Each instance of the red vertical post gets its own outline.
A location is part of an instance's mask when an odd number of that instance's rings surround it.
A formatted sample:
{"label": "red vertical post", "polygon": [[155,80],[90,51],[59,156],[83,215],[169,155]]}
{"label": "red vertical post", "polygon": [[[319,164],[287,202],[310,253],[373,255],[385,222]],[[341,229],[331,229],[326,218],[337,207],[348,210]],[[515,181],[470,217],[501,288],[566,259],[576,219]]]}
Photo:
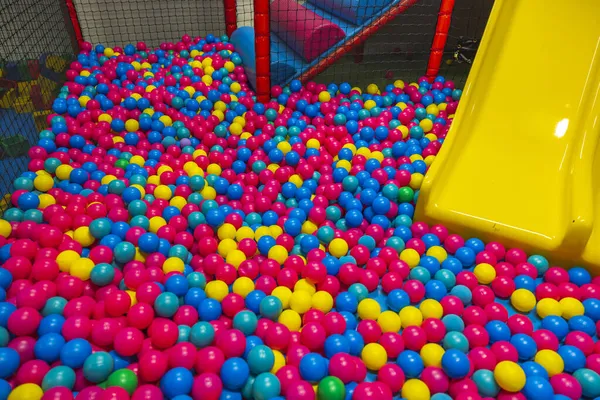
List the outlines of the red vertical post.
{"label": "red vertical post", "polygon": [[226,29],[226,33],[229,37],[237,28],[237,4],[236,0],[223,0],[224,8],[225,19]]}
{"label": "red vertical post", "polygon": [[432,82],[439,72],[448,35],[451,23],[451,19],[454,6],[456,0],[442,0],[441,3],[436,26],[426,73],[427,78]]}
{"label": "red vertical post", "polygon": [[254,0],[254,19],[255,41],[256,71],[256,93],[259,102],[268,102],[270,98],[270,8],[270,0]]}
{"label": "red vertical post", "polygon": [[76,9],[74,5],[73,0],[64,0],[68,11],[69,17],[73,26],[75,36],[78,46],[80,47],[84,40],[78,18]]}

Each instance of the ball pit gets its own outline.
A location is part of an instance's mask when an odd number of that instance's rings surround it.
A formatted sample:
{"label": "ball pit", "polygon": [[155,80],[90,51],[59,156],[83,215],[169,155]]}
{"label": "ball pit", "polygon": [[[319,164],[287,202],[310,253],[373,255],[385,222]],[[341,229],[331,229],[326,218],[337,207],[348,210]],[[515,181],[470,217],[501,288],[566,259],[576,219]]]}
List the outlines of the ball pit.
{"label": "ball pit", "polygon": [[0,224],[0,398],[12,400],[116,399],[146,400],[277,399],[307,400],[428,399],[593,399],[600,396],[600,346],[597,341],[600,313],[600,281],[579,266],[568,270],[550,264],[545,257],[450,233],[445,227],[412,220],[423,177],[444,142],[462,92],[443,77],[407,84],[399,80],[383,88],[370,84],[364,92],[346,83],[326,85],[293,81],[288,88],[274,87],[270,103],[256,103],[239,57],[226,36],[186,37],[151,50],[145,43],[112,48],[84,43],[48,118],[48,127],[30,150],[29,170],[15,180],[11,203]]}

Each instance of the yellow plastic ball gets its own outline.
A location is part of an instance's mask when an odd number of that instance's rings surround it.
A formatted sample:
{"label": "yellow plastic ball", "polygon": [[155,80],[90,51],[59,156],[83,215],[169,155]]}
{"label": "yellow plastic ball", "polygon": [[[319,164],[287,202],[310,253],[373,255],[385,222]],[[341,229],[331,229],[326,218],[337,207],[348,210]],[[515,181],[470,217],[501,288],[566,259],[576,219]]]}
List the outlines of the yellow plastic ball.
{"label": "yellow plastic ball", "polygon": [[436,116],[439,114],[439,109],[436,104],[431,104],[426,107],[426,109],[427,113]]}
{"label": "yellow plastic ball", "polygon": [[239,242],[244,239],[254,239],[254,232],[251,227],[243,226],[236,231],[235,239]]}
{"label": "yellow plastic ball", "polygon": [[564,368],[564,362],[561,356],[556,352],[548,349],[544,349],[537,352],[534,358],[534,361],[542,366],[548,373],[550,377],[563,372]]}
{"label": "yellow plastic ball", "polygon": [[281,301],[283,309],[285,309],[289,308],[289,301],[292,294],[292,292],[288,287],[284,286],[277,286],[271,293],[271,295],[278,298]]}
{"label": "yellow plastic ball", "polygon": [[494,377],[498,385],[505,390],[512,393],[519,392],[524,387],[526,380],[526,376],[521,366],[514,362],[510,361],[502,361],[497,364],[494,370]]}
{"label": "yellow plastic ball", "polygon": [[511,303],[515,309],[521,312],[526,313],[532,310],[536,305],[536,299],[534,294],[530,291],[526,289],[521,288],[514,291],[510,298]]}
{"label": "yellow plastic ball", "polygon": [[364,108],[368,110],[370,110],[375,107],[376,107],[376,105],[375,101],[371,100],[368,100],[364,102]]}
{"label": "yellow plastic ball", "polygon": [[239,136],[243,132],[243,128],[240,124],[233,122],[229,127],[230,132],[234,135]]}
{"label": "yellow plastic ball", "polygon": [[360,301],[358,305],[357,312],[358,316],[363,320],[368,319],[373,320],[377,320],[381,313],[381,306],[377,301],[373,299],[368,298]]}
{"label": "yellow plastic ball", "polygon": [[172,192],[170,188],[168,186],[164,185],[159,185],[154,189],[154,193],[155,198],[166,200],[169,200],[172,196]]}
{"label": "yellow plastic ball", "polygon": [[255,287],[254,283],[251,278],[245,277],[238,277],[234,282],[232,287],[232,291],[237,294],[244,298],[251,292],[253,291]]}
{"label": "yellow plastic ball", "polygon": [[281,265],[283,265],[286,260],[288,256],[288,252],[286,248],[280,245],[276,245],[272,247],[271,247],[268,252],[268,258],[272,259],[276,261]]}
{"label": "yellow plastic ball", "polygon": [[89,280],[91,272],[95,265],[93,261],[88,258],[79,258],[72,263],[70,269],[69,273],[73,276],[77,277],[84,281]]}
{"label": "yellow plastic ball", "polygon": [[276,350],[272,350],[274,357],[274,363],[272,368],[270,372],[275,375],[279,369],[280,369],[287,364],[286,363],[285,357],[280,351]]}
{"label": "yellow plastic ball", "polygon": [[27,383],[18,386],[14,388],[8,396],[6,400],[39,400],[43,397],[43,392],[41,387],[35,384],[31,383]]}
{"label": "yellow plastic ball", "polygon": [[226,257],[230,252],[237,249],[237,243],[232,239],[223,239],[219,242],[217,251],[222,257]]}
{"label": "yellow plastic ball", "polygon": [[159,228],[166,225],[166,220],[163,218],[159,216],[155,216],[149,219],[149,231],[153,233],[157,232]]}
{"label": "yellow plastic ball", "polygon": [[419,122],[419,126],[422,128],[425,133],[427,133],[431,131],[433,127],[433,121],[427,118],[425,118]]}
{"label": "yellow plastic ball", "polygon": [[316,289],[315,285],[305,279],[299,279],[294,286],[294,291],[302,291],[306,292],[311,296],[316,293]]}
{"label": "yellow plastic ball", "polygon": [[420,173],[413,173],[410,180],[409,185],[411,188],[415,190],[420,189],[421,186],[424,178],[424,175]]}
{"label": "yellow plastic ball", "polygon": [[410,268],[414,268],[418,265],[420,261],[420,257],[419,253],[415,250],[411,248],[408,248],[401,251],[400,255],[400,259],[408,264]]}
{"label": "yellow plastic ball", "polygon": [[56,259],[58,265],[61,272],[69,272],[71,267],[75,261],[81,258],[79,254],[73,250],[65,250],[58,255]]}
{"label": "yellow plastic ball", "polygon": [[219,227],[217,231],[217,235],[220,240],[227,239],[234,239],[236,234],[236,229],[232,224],[226,223]]}
{"label": "yellow plastic ball", "polygon": [[383,333],[390,332],[399,332],[401,328],[401,320],[398,314],[392,311],[387,310],[381,313],[377,319],[377,322],[381,329]]}
{"label": "yellow plastic ball", "polygon": [[422,314],[424,319],[430,318],[434,318],[441,319],[443,315],[443,308],[441,304],[437,300],[433,299],[426,299],[419,305],[419,309]]}
{"label": "yellow plastic ball", "polygon": [[185,267],[184,263],[180,258],[176,257],[169,257],[164,261],[163,266],[163,272],[166,274],[172,272],[178,272],[183,273]]}
{"label": "yellow plastic ball", "polygon": [[570,297],[566,297],[559,301],[562,311],[562,317],[568,320],[575,316],[579,316],[584,314],[584,307],[580,300]]}
{"label": "yellow plastic ball", "polygon": [[43,193],[39,195],[40,203],[41,204],[37,207],[41,210],[45,209],[48,205],[56,204],[56,201],[52,195],[45,193]]}
{"label": "yellow plastic ball", "polygon": [[323,291],[318,291],[312,295],[312,308],[319,310],[325,313],[329,312],[333,307],[334,302],[333,298],[329,292]]}
{"label": "yellow plastic ball", "polygon": [[12,228],[11,224],[7,221],[3,219],[0,219],[0,235],[4,237],[4,238],[8,238],[12,232]]}
{"label": "yellow plastic ball", "polygon": [[447,252],[446,251],[443,247],[439,246],[432,246],[427,250],[426,255],[436,258],[440,263],[446,260],[447,256]]}
{"label": "yellow plastic ball", "polygon": [[409,379],[403,384],[401,392],[401,397],[407,400],[430,400],[431,396],[430,390],[426,384],[422,381],[418,379]]}
{"label": "yellow plastic ball", "polygon": [[348,253],[348,246],[347,242],[343,239],[339,238],[334,238],[330,243],[328,249],[331,255],[335,257],[340,258],[344,256]]}
{"label": "yellow plastic ball", "polygon": [[225,282],[219,280],[215,280],[207,283],[205,289],[207,297],[218,300],[220,303],[225,296],[229,293],[228,286]]}
{"label": "yellow plastic ball", "polygon": [[290,297],[289,304],[290,308],[299,314],[303,314],[307,312],[311,307],[312,303],[312,299],[311,294],[305,291],[294,291]]}
{"label": "yellow plastic ball", "polygon": [[289,309],[283,311],[278,318],[278,322],[284,325],[291,331],[299,331],[302,324],[302,320],[298,312],[293,310]]}
{"label": "yellow plastic ball", "polygon": [[405,85],[404,81],[402,80],[397,80],[392,84],[397,88],[404,89]]}
{"label": "yellow plastic ball", "polygon": [[327,102],[331,100],[331,96],[329,92],[325,91],[321,91],[318,96],[319,102]]}
{"label": "yellow plastic ball", "polygon": [[138,130],[139,128],[139,123],[137,120],[133,119],[128,119],[125,123],[125,129],[129,132],[134,132]]}
{"label": "yellow plastic ball", "polygon": [[306,220],[302,225],[301,233],[312,235],[318,228],[318,226],[316,224],[309,220]]}
{"label": "yellow plastic ball", "polygon": [[369,84],[367,87],[367,93],[370,94],[377,94],[379,91],[379,89],[377,85],[375,84]]}
{"label": "yellow plastic ball", "polygon": [[373,371],[377,371],[386,364],[387,360],[387,353],[383,346],[377,343],[369,343],[362,349],[361,354],[361,358],[365,365],[368,369]]}
{"label": "yellow plastic ball", "polygon": [[126,290],[126,292],[130,298],[131,300],[131,306],[137,304],[137,296],[135,291],[130,290]]}
{"label": "yellow plastic ball", "polygon": [[442,357],[445,352],[444,348],[438,344],[434,343],[427,343],[422,347],[420,351],[420,355],[422,359],[425,366],[427,367],[431,366],[441,368],[441,363]]}
{"label": "yellow plastic ball", "polygon": [[171,126],[173,122],[171,118],[167,115],[162,115],[164,116],[159,117],[159,121],[160,121],[167,126]]}
{"label": "yellow plastic ball", "polygon": [[562,316],[562,308],[560,304],[557,300],[550,298],[543,298],[537,303],[536,307],[536,311],[539,317],[543,319],[544,318],[551,315],[556,316]]}
{"label": "yellow plastic ball", "polygon": [[423,321],[423,316],[420,310],[413,306],[408,306],[401,309],[399,313],[400,318],[402,322],[402,327],[405,328],[409,326],[420,326]]}
{"label": "yellow plastic ball", "polygon": [[278,238],[282,233],[283,235],[283,230],[280,226],[276,225],[273,225],[269,227],[269,230],[274,238]]}
{"label": "yellow plastic ball", "polygon": [[493,266],[487,263],[480,263],[474,268],[473,272],[477,279],[480,284],[489,285],[496,277],[496,272]]}
{"label": "yellow plastic ball", "polygon": [[70,174],[73,169],[74,168],[69,165],[65,164],[61,164],[63,165],[58,166],[55,172],[57,178],[61,180],[66,180],[70,178]]}
{"label": "yellow plastic ball", "polygon": [[90,232],[90,231],[89,227],[85,226],[84,226],[77,228],[74,232],[74,240],[81,244],[84,247],[88,247],[94,243],[95,239]]}
{"label": "yellow plastic ball", "polygon": [[35,189],[41,192],[46,192],[52,188],[54,184],[54,181],[51,176],[47,175],[38,175],[34,180],[34,185]]}
{"label": "yellow plastic ball", "polygon": [[207,186],[205,186],[201,191],[200,193],[203,198],[207,200],[214,200],[216,197],[216,191],[213,187]]}
{"label": "yellow plastic ball", "polygon": [[232,265],[237,269],[241,264],[243,262],[246,260],[246,255],[240,250],[236,249],[229,252],[226,257],[226,261],[227,263]]}

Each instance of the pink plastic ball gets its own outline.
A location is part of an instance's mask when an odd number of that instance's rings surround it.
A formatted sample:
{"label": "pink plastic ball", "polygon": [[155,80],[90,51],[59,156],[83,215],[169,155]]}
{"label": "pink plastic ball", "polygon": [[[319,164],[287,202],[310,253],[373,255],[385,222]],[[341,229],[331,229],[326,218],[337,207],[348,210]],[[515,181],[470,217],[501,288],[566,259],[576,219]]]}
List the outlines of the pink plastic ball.
{"label": "pink plastic ball", "polygon": [[218,400],[223,390],[223,386],[219,376],[213,373],[203,373],[196,377],[193,384],[192,391],[192,398],[211,400]]}
{"label": "pink plastic ball", "polygon": [[573,400],[577,400],[581,398],[582,394],[582,388],[579,382],[572,376],[566,373],[561,373],[555,375],[550,378],[550,382],[554,390],[555,394],[560,394],[568,397]]}
{"label": "pink plastic ball", "polygon": [[405,376],[403,371],[398,365],[394,364],[385,364],[379,371],[377,376],[377,380],[388,386],[390,390],[394,393],[399,392],[404,384],[405,380]]}

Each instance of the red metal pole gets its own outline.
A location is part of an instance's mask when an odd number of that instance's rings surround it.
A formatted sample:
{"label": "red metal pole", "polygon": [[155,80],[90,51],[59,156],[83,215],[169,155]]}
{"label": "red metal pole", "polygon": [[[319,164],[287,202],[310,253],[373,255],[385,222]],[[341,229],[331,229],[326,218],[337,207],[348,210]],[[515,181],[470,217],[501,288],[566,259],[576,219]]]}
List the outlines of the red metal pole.
{"label": "red metal pole", "polygon": [[78,18],[76,9],[74,5],[73,0],[65,0],[65,4],[66,4],[71,22],[73,26],[75,37],[80,48],[84,41],[81,29]]}
{"label": "red metal pole", "polygon": [[442,61],[444,50],[448,36],[449,29],[450,29],[452,13],[454,8],[455,0],[442,0],[441,3],[437,21],[436,28],[432,45],[426,73],[427,78],[431,81],[438,75]]}
{"label": "red metal pole", "polygon": [[255,41],[256,71],[256,93],[259,102],[268,102],[270,99],[270,11],[270,0],[254,0],[254,19]]}
{"label": "red metal pole", "polygon": [[301,75],[299,78],[303,84],[310,80],[330,66],[353,48],[364,42],[368,37],[372,35],[390,21],[407,10],[411,6],[418,0],[401,0],[398,4],[387,11],[374,21],[367,27],[360,32],[343,43],[334,51],[329,55],[321,60],[313,67]]}
{"label": "red metal pole", "polygon": [[225,19],[226,29],[226,33],[229,37],[237,28],[237,15],[236,0],[223,0],[224,8]]}

